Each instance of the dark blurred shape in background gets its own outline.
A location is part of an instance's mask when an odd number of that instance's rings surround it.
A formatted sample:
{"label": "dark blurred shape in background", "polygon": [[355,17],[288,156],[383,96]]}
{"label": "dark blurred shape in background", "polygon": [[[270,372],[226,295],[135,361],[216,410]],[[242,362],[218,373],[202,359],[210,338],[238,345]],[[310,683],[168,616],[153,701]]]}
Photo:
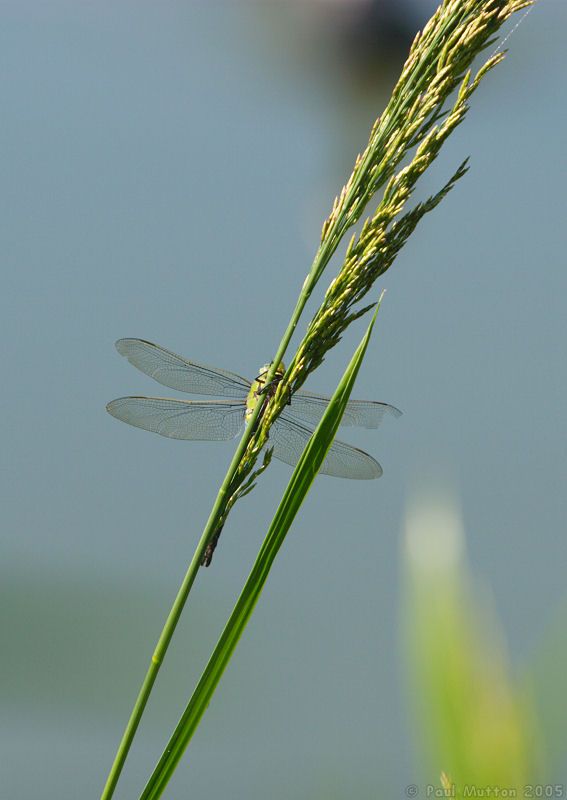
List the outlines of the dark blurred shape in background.
{"label": "dark blurred shape in background", "polygon": [[295,0],[295,2],[271,3],[264,7],[277,14],[284,15],[294,30],[294,39],[302,43],[306,53],[320,63],[331,59],[352,82],[375,87],[377,79],[384,75],[385,68],[398,68],[403,61],[417,30],[421,28],[428,19],[436,3],[431,0],[330,0]]}
{"label": "dark blurred shape in background", "polygon": [[385,61],[397,63],[404,57],[418,29],[427,21],[433,3],[425,1],[419,4],[408,0],[309,0],[309,2],[299,2],[294,4],[296,10],[312,23],[314,29],[323,34],[322,44],[326,43],[334,49],[345,69],[350,71],[357,80],[374,82],[377,71],[382,71]]}
{"label": "dark blurred shape in background", "polygon": [[397,80],[416,32],[424,26],[436,4],[433,0],[276,0],[267,3],[255,0],[246,12],[244,2],[239,9],[248,31],[247,40],[255,59],[269,71],[275,92],[285,82],[293,81],[297,88],[296,103],[303,97],[312,112],[316,107],[322,119],[327,117],[324,152],[328,155],[320,176],[312,177],[309,188],[301,201],[303,208],[305,245],[309,247],[317,234],[327,201],[350,172],[354,156],[362,144],[360,132],[369,128]]}

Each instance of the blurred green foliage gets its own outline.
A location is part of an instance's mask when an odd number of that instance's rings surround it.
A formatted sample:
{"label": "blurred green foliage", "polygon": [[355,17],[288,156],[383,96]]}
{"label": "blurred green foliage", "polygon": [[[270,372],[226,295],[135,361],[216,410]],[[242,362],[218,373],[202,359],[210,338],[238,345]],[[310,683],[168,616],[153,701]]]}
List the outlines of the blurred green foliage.
{"label": "blurred green foliage", "polygon": [[452,797],[483,796],[530,797],[526,786],[543,786],[545,773],[540,723],[525,682],[514,676],[509,664],[504,640],[491,604],[490,590],[470,577],[464,553],[464,537],[458,513],[447,500],[435,501],[430,498],[417,504],[408,511],[406,540],[407,590],[405,614],[406,650],[411,701],[419,724],[418,745],[423,752],[426,795]]}

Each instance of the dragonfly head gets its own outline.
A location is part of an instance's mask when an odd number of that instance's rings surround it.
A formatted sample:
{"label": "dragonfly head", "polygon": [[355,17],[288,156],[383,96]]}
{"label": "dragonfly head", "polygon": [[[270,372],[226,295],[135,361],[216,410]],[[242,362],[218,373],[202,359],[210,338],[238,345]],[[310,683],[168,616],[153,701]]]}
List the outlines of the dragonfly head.
{"label": "dragonfly head", "polygon": [[[275,381],[282,378],[285,372],[285,367],[283,362],[281,362],[276,369],[274,376]],[[258,380],[260,380],[266,376],[271,366],[271,362],[263,365],[259,371],[258,376]]]}

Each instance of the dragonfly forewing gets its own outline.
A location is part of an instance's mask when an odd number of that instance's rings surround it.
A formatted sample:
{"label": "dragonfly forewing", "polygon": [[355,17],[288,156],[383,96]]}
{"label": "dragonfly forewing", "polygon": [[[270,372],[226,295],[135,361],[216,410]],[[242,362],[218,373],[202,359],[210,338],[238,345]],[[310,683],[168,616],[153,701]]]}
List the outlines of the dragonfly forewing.
{"label": "dragonfly forewing", "polygon": [[[379,427],[385,416],[399,417],[403,413],[394,406],[376,401],[352,400],[347,403],[340,425],[345,426],[353,426],[374,429]],[[301,420],[307,421],[315,425],[319,422],[329,403],[329,398],[322,395],[315,394],[298,389],[292,396],[288,413]]]}
{"label": "dragonfly forewing", "polygon": [[115,343],[119,353],[127,358],[132,365],[161,384],[183,392],[223,397],[245,398],[250,389],[251,383],[237,374],[190,361],[166,349],[145,340],[133,338],[122,338]]}

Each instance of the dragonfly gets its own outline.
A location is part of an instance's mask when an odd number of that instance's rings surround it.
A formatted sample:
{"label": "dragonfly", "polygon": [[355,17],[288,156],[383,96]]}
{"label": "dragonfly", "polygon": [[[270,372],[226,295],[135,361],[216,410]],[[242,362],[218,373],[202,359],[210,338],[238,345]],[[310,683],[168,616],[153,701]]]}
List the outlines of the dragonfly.
{"label": "dragonfly", "polygon": [[[160,397],[131,396],[118,398],[108,403],[106,409],[114,417],[133,426],[170,438],[185,440],[230,440],[239,435],[252,416],[257,404],[262,401],[267,390],[266,378],[270,365],[264,365],[253,382],[234,373],[188,360],[164,348],[143,339],[123,338],[116,342],[116,348],[132,365],[164,386],[186,393],[223,398],[212,400],[191,400]],[[269,443],[274,457],[294,467],[330,401],[328,397],[299,389],[289,397],[289,403],[270,428]],[[320,474],[349,479],[375,479],[382,475],[382,467],[371,455],[342,441],[334,440],[320,469]],[[362,400],[349,400],[340,423],[344,426],[356,426],[370,429],[377,428],[385,416],[399,417],[403,413],[393,406],[382,402]],[[281,363],[276,370],[276,381],[283,377],[284,367]]]}

